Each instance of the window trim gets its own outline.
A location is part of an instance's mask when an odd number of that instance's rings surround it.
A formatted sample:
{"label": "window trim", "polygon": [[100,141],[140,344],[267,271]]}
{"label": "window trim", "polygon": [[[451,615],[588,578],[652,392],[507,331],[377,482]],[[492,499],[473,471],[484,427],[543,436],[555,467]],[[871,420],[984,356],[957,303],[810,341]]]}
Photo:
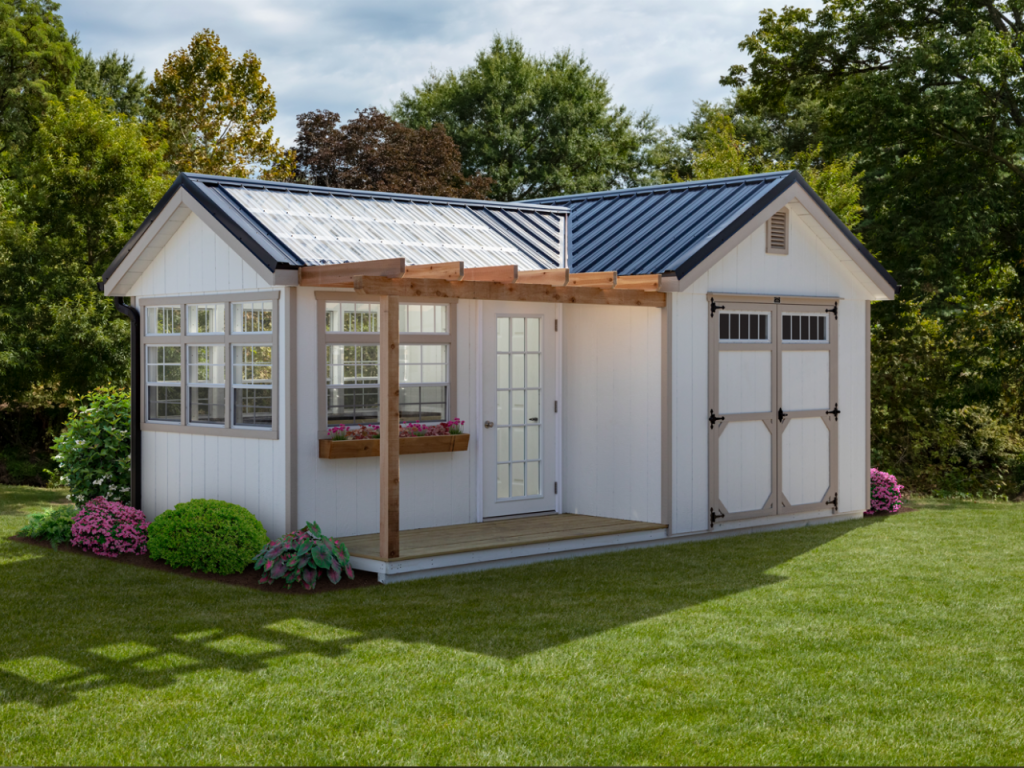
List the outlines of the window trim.
{"label": "window trim", "polygon": [[[317,321],[318,439],[328,438],[327,409],[327,375],[326,348],[328,344],[379,344],[379,333],[326,332],[326,303],[335,301],[365,303],[381,303],[386,297],[361,295],[352,292],[316,291]],[[448,419],[457,418],[457,315],[459,299],[455,298],[440,298],[407,300],[403,298],[399,305],[448,305],[448,332],[444,334],[432,333],[400,333],[399,343],[448,344]],[[370,421],[353,423],[377,423]]]}
{"label": "window trim", "polygon": [[[150,421],[148,411],[148,379],[141,384],[147,389],[142,398],[141,430],[146,431],[257,439],[280,439],[281,393],[280,364],[281,304],[279,292],[245,292],[218,294],[197,294],[188,296],[150,297],[139,299],[137,305],[143,317],[148,306],[180,306],[182,315],[182,332],[177,335],[147,335],[142,327],[140,350],[142,366],[146,365],[147,347],[152,346],[179,346],[182,353],[181,416],[178,424],[165,421]],[[234,391],[232,379],[232,348],[234,344],[249,346],[271,346],[272,424],[270,428],[233,425]],[[223,346],[225,355],[225,426],[189,424],[188,346]],[[271,301],[274,327],[270,333],[232,333],[230,303],[244,301]],[[225,333],[187,334],[187,304],[225,304]]]}

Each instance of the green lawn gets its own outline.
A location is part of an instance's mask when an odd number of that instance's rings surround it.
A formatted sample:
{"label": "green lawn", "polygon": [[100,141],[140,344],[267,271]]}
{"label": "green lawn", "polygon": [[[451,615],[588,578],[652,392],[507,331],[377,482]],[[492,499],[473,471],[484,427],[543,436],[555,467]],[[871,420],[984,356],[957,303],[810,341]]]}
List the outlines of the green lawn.
{"label": "green lawn", "polygon": [[319,594],[271,594],[8,542],[28,511],[61,495],[49,490],[0,488],[0,764],[344,764],[348,763],[711,764],[1020,764],[1024,757],[1024,504],[929,503],[892,519],[849,522],[372,588]]}

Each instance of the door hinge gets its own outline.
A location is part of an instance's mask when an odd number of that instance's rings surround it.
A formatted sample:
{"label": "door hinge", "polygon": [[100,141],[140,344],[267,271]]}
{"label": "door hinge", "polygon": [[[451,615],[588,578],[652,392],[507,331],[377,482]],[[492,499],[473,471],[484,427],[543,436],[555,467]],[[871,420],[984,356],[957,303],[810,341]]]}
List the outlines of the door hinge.
{"label": "door hinge", "polygon": [[826,313],[830,313],[834,314],[835,320],[838,320],[838,301],[836,301],[833,308],[825,309]]}
{"label": "door hinge", "polygon": [[779,423],[781,424],[789,414],[784,412],[781,407],[778,410],[777,415]]}
{"label": "door hinge", "polygon": [[558,493],[558,483],[556,480],[554,483],[554,494],[557,495]]}
{"label": "door hinge", "polygon": [[716,520],[724,518],[725,514],[720,511],[716,513],[714,508],[710,508],[709,521],[709,528],[713,528]]}
{"label": "door hinge", "polygon": [[554,402],[554,413],[558,413],[558,402],[556,399]]}
{"label": "door hinge", "polygon": [[833,507],[832,514],[836,514],[838,510],[838,493],[837,491],[831,499],[826,500],[825,504]]}
{"label": "door hinge", "polygon": [[715,303],[714,297],[711,297],[711,302],[710,307],[711,317],[713,318],[715,314],[716,310],[720,310],[725,308],[724,305],[719,305]]}
{"label": "door hinge", "polygon": [[715,410],[711,409],[709,418],[710,428],[713,430],[717,421],[724,421],[726,417],[716,416],[714,411]]}
{"label": "door hinge", "polygon": [[836,403],[833,409],[825,412],[827,415],[831,415],[838,422],[838,415],[842,412],[838,408],[838,404]]}
{"label": "door hinge", "polygon": [[554,319],[554,328],[555,332],[558,332],[558,319]]}

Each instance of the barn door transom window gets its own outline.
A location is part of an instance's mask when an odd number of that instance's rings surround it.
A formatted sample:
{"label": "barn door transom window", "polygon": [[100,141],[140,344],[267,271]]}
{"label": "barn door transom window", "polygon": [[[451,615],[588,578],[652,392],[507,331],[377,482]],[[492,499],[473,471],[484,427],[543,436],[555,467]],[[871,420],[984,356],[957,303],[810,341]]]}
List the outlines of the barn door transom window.
{"label": "barn door transom window", "polygon": [[837,307],[824,304],[799,304],[800,299],[784,300],[766,297],[765,303],[709,296],[713,316],[709,331],[709,426],[711,522],[790,513],[837,507],[838,391],[837,373]]}

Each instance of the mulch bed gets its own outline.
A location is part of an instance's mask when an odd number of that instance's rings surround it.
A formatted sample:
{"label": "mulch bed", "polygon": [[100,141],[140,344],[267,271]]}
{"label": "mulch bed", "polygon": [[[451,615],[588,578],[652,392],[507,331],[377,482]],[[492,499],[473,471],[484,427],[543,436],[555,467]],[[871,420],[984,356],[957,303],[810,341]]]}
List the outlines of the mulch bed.
{"label": "mulch bed", "polygon": [[[268,592],[286,592],[306,594],[314,594],[339,590],[375,586],[379,584],[377,574],[370,572],[354,570],[354,579],[342,578],[336,586],[325,576],[318,578],[314,590],[307,590],[299,584],[293,584],[290,591],[282,580],[267,584],[259,584],[260,573],[251,567],[240,574],[221,575],[198,572],[183,568],[175,569],[163,562],[152,559],[149,555],[122,554],[115,558],[102,558],[102,559],[198,579],[213,581]],[[12,535],[8,540],[51,549],[51,544],[47,541]],[[87,557],[98,558],[98,556],[65,543],[58,546],[59,551],[72,553]]]}

